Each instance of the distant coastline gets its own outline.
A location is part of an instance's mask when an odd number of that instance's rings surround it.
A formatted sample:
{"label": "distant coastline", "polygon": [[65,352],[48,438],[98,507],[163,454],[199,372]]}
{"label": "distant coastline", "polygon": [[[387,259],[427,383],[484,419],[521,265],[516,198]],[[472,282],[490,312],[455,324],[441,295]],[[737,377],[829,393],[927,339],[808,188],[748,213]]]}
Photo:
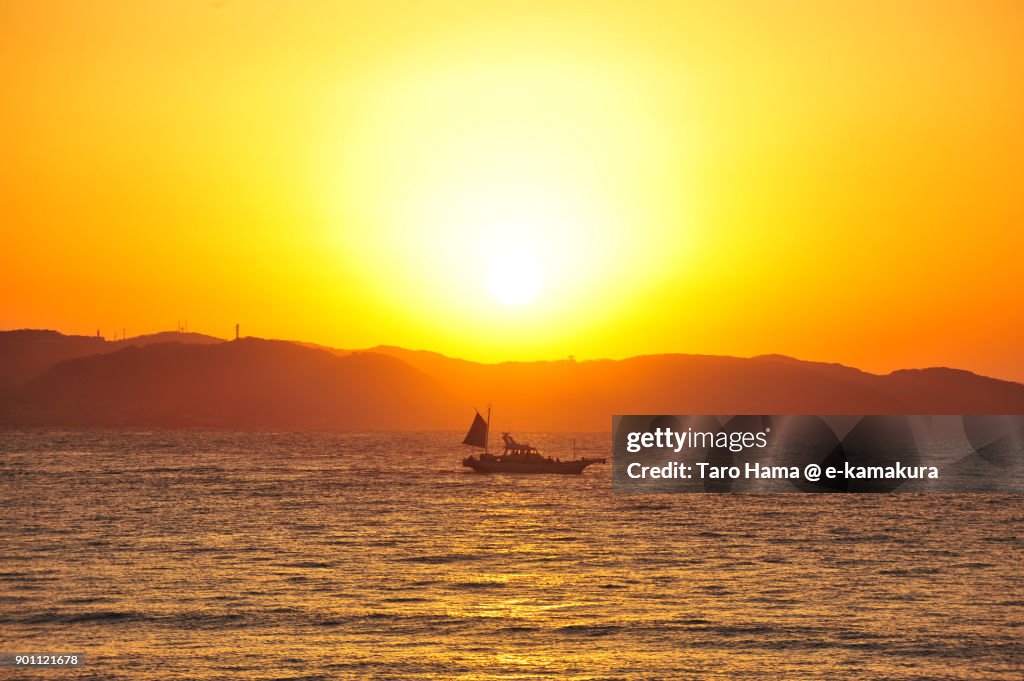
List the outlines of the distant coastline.
{"label": "distant coastline", "polygon": [[386,345],[361,351],[333,349],[306,343],[250,338],[228,341],[200,334],[170,332],[115,341],[36,330],[0,331],[0,426],[125,426],[427,430],[461,428],[471,407],[493,402],[517,429],[528,431],[608,431],[614,413],[1024,414],[1024,385],[950,368],[911,369],[879,375],[840,365],[804,361],[777,355],[747,358],[681,354],[651,355],[615,360],[480,363]]}

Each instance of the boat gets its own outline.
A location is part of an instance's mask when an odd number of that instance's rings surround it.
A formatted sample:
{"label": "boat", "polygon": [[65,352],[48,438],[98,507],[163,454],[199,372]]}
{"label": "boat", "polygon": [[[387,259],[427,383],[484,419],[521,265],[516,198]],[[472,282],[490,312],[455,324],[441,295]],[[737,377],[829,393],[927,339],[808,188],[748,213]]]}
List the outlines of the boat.
{"label": "boat", "polygon": [[526,443],[517,442],[509,432],[502,432],[502,438],[504,447],[501,454],[492,454],[489,450],[489,432],[490,408],[486,420],[478,411],[462,444],[485,450],[478,456],[472,455],[463,459],[462,465],[478,473],[552,474],[579,475],[590,465],[607,463],[605,458],[576,458],[564,460],[543,455],[534,447]]}

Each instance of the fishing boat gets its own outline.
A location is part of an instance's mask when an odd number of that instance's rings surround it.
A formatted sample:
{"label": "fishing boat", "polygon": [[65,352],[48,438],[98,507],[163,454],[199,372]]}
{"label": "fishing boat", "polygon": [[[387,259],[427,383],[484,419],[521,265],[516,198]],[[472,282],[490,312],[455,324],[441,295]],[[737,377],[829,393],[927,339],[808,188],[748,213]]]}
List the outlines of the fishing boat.
{"label": "fishing boat", "polygon": [[536,448],[526,443],[517,442],[508,431],[501,434],[504,446],[501,454],[492,454],[489,450],[489,432],[490,408],[485,419],[478,411],[462,444],[485,450],[478,456],[472,455],[463,459],[462,464],[478,473],[560,474],[579,475],[590,465],[607,463],[605,458],[576,458],[564,460],[542,455]]}

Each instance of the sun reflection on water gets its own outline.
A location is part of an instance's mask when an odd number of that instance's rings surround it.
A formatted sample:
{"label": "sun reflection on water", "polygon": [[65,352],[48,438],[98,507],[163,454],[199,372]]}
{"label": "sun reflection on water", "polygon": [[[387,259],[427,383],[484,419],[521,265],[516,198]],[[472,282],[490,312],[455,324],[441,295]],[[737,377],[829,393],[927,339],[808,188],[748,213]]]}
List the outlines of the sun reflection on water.
{"label": "sun reflection on water", "polygon": [[[42,645],[86,651],[91,665],[64,678],[252,678],[571,679],[738,678],[770,672],[781,678],[1006,678],[1021,659],[1018,565],[1024,556],[1017,530],[1024,515],[1021,497],[947,496],[618,496],[611,493],[607,470],[595,469],[578,478],[475,476],[458,470],[459,452],[446,434],[91,433],[61,435],[15,434],[4,441],[0,469],[0,542],[0,632],[9,648],[37,648]],[[582,444],[594,450],[607,446],[602,435]],[[426,452],[411,460],[403,454],[427,442]],[[541,446],[556,436],[530,435]]]}

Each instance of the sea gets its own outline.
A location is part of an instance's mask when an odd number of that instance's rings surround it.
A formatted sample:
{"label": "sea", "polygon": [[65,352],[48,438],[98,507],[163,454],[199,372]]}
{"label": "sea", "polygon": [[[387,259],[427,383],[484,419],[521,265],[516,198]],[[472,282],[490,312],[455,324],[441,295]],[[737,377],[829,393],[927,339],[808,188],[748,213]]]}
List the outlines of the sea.
{"label": "sea", "polygon": [[[0,652],[84,652],[85,666],[58,670],[0,669],[0,679],[405,679],[428,680],[853,679],[1022,679],[1024,672],[1024,495],[962,494],[659,494],[631,495],[612,492],[610,466],[593,466],[580,476],[482,476],[462,467],[461,433],[232,432],[208,430],[0,430]],[[610,456],[611,435],[525,434],[520,438],[564,458],[571,457],[574,436],[579,456]]]}

